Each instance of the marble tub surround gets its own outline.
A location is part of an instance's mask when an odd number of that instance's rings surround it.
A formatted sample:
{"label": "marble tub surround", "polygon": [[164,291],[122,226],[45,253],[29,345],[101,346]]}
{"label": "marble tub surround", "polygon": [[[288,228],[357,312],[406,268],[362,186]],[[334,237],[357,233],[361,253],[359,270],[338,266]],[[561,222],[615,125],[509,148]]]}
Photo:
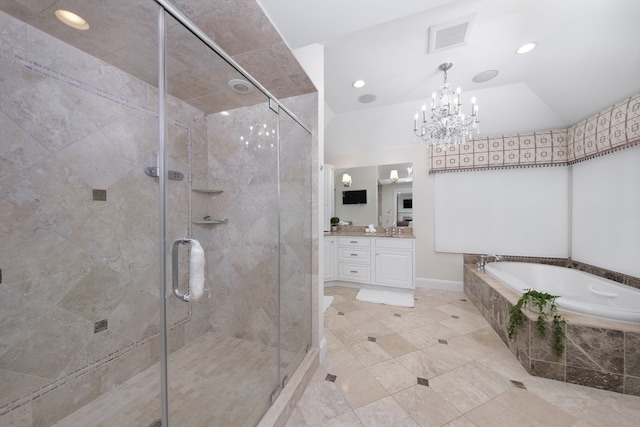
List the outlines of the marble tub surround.
{"label": "marble tub surround", "polygon": [[[640,278],[620,273],[610,270],[580,262],[565,258],[546,258],[536,257],[514,256],[502,256],[503,261],[540,263],[574,269],[585,272],[614,281],[640,290]],[[463,259],[464,264],[477,264],[481,258],[481,254],[464,254]]]}
{"label": "marble tub surround", "polygon": [[551,352],[551,337],[541,338],[535,329],[535,313],[525,312],[528,319],[511,342],[506,335],[509,311],[519,298],[519,296],[488,274],[477,270],[476,264],[466,264],[464,268],[464,285],[465,293],[528,372],[533,375],[612,391],[625,394],[640,396],[640,357],[640,325],[635,325],[561,312],[567,320],[565,352],[559,361]]}
{"label": "marble tub surround", "polygon": [[415,308],[386,307],[355,300],[358,289],[332,286],[324,290],[335,299],[325,314],[325,333],[328,348],[326,356],[289,419],[286,427],[347,426],[422,426],[515,427],[552,426],[556,427],[601,426],[636,427],[640,412],[640,398],[529,375],[464,293],[458,292],[417,288]]}
{"label": "marble tub surround", "polygon": [[336,231],[326,232],[323,234],[326,236],[347,236],[370,237],[414,238],[412,227],[399,227],[400,233],[391,234],[391,227],[386,227],[390,231],[387,233],[383,232],[385,227],[379,226],[375,227],[376,233],[366,232],[367,226],[362,226],[347,225],[343,226],[337,226]]}

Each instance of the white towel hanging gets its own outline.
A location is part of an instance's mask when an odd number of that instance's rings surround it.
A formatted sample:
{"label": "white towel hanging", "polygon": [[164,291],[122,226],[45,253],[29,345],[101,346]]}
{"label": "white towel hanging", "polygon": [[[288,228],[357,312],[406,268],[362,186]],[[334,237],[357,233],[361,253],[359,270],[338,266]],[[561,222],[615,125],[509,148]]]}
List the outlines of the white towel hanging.
{"label": "white towel hanging", "polygon": [[204,251],[200,243],[194,239],[190,239],[189,278],[189,286],[188,301],[196,301],[203,295],[205,275],[204,273],[205,267],[205,262]]}

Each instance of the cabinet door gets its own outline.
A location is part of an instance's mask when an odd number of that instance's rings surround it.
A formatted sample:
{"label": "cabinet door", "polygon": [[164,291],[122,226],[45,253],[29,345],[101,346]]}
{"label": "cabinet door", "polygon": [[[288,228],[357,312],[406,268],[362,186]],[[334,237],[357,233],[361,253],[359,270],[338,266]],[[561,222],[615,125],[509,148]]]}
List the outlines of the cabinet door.
{"label": "cabinet door", "polygon": [[382,285],[403,288],[414,289],[413,268],[413,251],[394,251],[378,249],[375,253],[375,283]]}
{"label": "cabinet door", "polygon": [[324,280],[327,281],[335,280],[336,276],[336,244],[334,238],[324,238]]}

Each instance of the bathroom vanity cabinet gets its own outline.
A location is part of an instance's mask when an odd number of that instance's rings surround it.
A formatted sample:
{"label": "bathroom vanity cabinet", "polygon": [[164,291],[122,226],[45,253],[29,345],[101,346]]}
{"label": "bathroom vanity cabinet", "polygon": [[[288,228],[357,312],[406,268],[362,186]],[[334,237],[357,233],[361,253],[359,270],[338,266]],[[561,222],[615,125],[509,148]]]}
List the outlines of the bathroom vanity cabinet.
{"label": "bathroom vanity cabinet", "polygon": [[415,257],[414,238],[381,237],[337,236],[325,238],[325,281],[337,280],[407,289],[415,289]]}

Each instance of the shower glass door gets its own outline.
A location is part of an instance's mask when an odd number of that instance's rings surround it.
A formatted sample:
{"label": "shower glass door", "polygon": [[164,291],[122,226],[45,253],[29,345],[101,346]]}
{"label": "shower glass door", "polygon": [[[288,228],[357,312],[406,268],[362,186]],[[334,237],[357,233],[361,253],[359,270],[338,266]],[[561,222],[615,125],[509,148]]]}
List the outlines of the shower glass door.
{"label": "shower glass door", "polygon": [[[166,169],[170,177],[183,173],[183,180],[166,180],[166,246],[185,236],[198,240],[204,249],[205,265],[204,293],[200,300],[185,302],[174,297],[169,290],[167,304],[169,425],[220,426],[252,426],[258,422],[277,393],[279,381],[279,206],[277,114],[270,106],[269,99],[245,77],[191,32],[166,13],[166,51],[167,109]],[[179,244],[178,262],[180,291],[186,293],[189,283],[189,248]]]}

